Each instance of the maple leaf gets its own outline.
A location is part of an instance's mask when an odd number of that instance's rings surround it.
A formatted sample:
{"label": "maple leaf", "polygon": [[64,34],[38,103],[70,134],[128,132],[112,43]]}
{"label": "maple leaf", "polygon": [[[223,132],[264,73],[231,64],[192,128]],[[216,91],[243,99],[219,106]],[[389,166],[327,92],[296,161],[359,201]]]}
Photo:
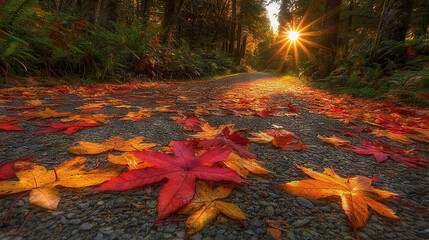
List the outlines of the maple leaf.
{"label": "maple leaf", "polygon": [[141,107],[140,110],[136,112],[130,112],[127,114],[121,117],[119,120],[126,120],[137,121],[141,121],[152,116],[154,114],[149,112],[144,112]]}
{"label": "maple leaf", "polygon": [[56,210],[60,199],[59,190],[55,187],[59,185],[65,187],[76,188],[97,185],[111,179],[121,171],[121,167],[110,167],[102,169],[97,169],[89,171],[82,171],[86,159],[82,157],[76,157],[76,158],[62,162],[55,170],[48,170],[44,167],[39,165],[33,165],[31,169],[25,169],[21,171],[17,171],[16,175],[19,181],[2,181],[0,185],[0,195],[8,195],[26,191],[30,191],[29,203],[52,210]]}
{"label": "maple leaf", "polygon": [[201,127],[202,131],[192,135],[191,136],[195,138],[202,139],[212,139],[216,137],[220,134],[222,134],[222,132],[226,127],[230,129],[228,130],[231,132],[235,132],[236,130],[234,129],[232,124],[224,125],[220,125],[218,128],[209,126],[209,123],[204,123]]}
{"label": "maple leaf", "polygon": [[348,143],[349,142],[348,140],[344,140],[336,136],[327,137],[325,136],[318,135],[317,137],[322,140],[328,143],[332,144],[336,146],[342,146]]}
{"label": "maple leaf", "polygon": [[382,130],[374,130],[370,133],[373,134],[377,137],[386,137],[392,139],[392,140],[400,142],[406,145],[413,143],[415,142],[407,137],[407,136],[408,135],[396,133],[390,131]]}
{"label": "maple leaf", "polygon": [[251,172],[257,174],[267,174],[274,173],[261,166],[266,163],[257,160],[255,159],[250,159],[241,157],[233,152],[222,162],[229,168],[233,170],[243,178],[247,178],[247,177],[250,171]]}
{"label": "maple leaf", "polygon": [[260,111],[257,111],[253,114],[256,115],[262,118],[266,118],[271,114],[276,111],[274,110],[276,109],[268,108],[264,108],[264,109]]}
{"label": "maple leaf", "polygon": [[233,189],[222,186],[220,186],[212,190],[204,181],[198,181],[196,184],[196,191],[192,200],[178,212],[181,214],[185,214],[190,215],[185,223],[188,229],[187,236],[191,236],[201,230],[213,219],[217,216],[220,212],[233,219],[240,221],[244,225],[245,216],[241,209],[235,204],[225,202],[220,200],[229,196]]}
{"label": "maple leaf", "polygon": [[249,140],[254,142],[261,143],[270,143],[270,142],[275,146],[285,149],[290,150],[301,150],[309,147],[305,145],[301,142],[302,141],[296,140],[300,138],[293,133],[289,131],[282,129],[277,131],[275,130],[269,129],[267,130],[263,130],[256,133],[249,133],[255,138],[249,138]]}
{"label": "maple leaf", "polygon": [[225,147],[224,146],[232,148],[236,153],[243,157],[247,158],[256,159],[257,157],[255,154],[251,153],[249,149],[245,147],[249,140],[239,135],[237,131],[230,135],[230,131],[228,127],[225,127],[220,134],[211,139],[206,139],[199,142],[197,146],[202,147],[205,149]]}
{"label": "maple leaf", "polygon": [[205,122],[199,118],[195,117],[185,117],[178,119],[174,122],[180,124],[184,123],[184,129],[187,130],[202,131],[201,124],[202,126]]}
{"label": "maple leaf", "polygon": [[34,157],[31,157],[27,158],[19,158],[14,160],[0,165],[0,180],[2,180],[12,178],[16,176],[15,173],[17,169],[15,166],[16,162],[17,164],[17,166],[22,165],[22,161],[23,162],[30,164],[32,163],[32,159],[36,158]]}
{"label": "maple leaf", "polygon": [[47,127],[51,127],[51,129],[44,130],[32,133],[30,134],[37,134],[55,132],[64,130],[65,134],[70,135],[87,127],[101,126],[101,124],[82,121],[80,121],[70,124],[51,123],[49,124],[37,124],[38,126]]}
{"label": "maple leaf", "polygon": [[111,154],[108,155],[108,160],[113,163],[115,164],[128,165],[128,170],[137,169],[148,167],[153,167],[153,165],[149,163],[143,161],[130,152],[126,152],[118,156]]}
{"label": "maple leaf", "polygon": [[235,181],[242,182],[241,178],[232,170],[223,168],[203,166],[203,164],[221,162],[230,154],[231,149],[218,149],[207,152],[200,156],[196,157],[192,146],[188,146],[182,142],[174,142],[172,149],[175,155],[170,155],[158,152],[150,151],[136,151],[132,153],[143,161],[154,165],[154,167],[132,170],[123,173],[96,189],[96,191],[121,191],[133,189],[143,185],[149,184],[161,181],[163,179],[167,177],[168,181],[160,191],[158,201],[158,215],[157,220],[164,218],[171,214],[190,201],[194,195],[196,178],[217,181],[225,180],[228,181]]}
{"label": "maple leaf", "polygon": [[16,115],[18,116],[22,116],[26,118],[27,120],[40,119],[55,118],[59,117],[63,117],[68,116],[72,114],[71,112],[59,112],[55,110],[49,109],[51,108],[46,108],[46,109],[38,111],[29,112],[25,112],[21,114]]}
{"label": "maple leaf", "polygon": [[10,122],[8,123],[0,123],[0,130],[5,131],[24,131],[26,130],[19,127],[12,125],[17,122]]}
{"label": "maple leaf", "polygon": [[153,143],[143,143],[144,137],[137,137],[124,141],[121,136],[113,136],[101,143],[95,143],[83,141],[78,141],[79,146],[73,146],[68,148],[68,151],[75,154],[97,154],[113,150],[127,152],[137,150],[146,150],[157,145]]}
{"label": "maple leaf", "polygon": [[343,178],[335,173],[335,171],[331,168],[326,168],[323,174],[304,167],[297,165],[304,173],[315,179],[307,180],[295,181],[274,186],[290,194],[312,200],[336,196],[341,198],[342,207],[357,236],[357,228],[363,227],[366,223],[368,216],[368,206],[383,216],[395,219],[399,219],[390,208],[374,200],[373,197],[377,197],[381,199],[385,199],[398,194],[387,191],[377,189],[372,186],[372,180],[369,178],[361,176],[357,176],[348,178]]}
{"label": "maple leaf", "polygon": [[411,167],[426,166],[425,162],[429,162],[429,160],[421,158],[420,156],[414,154],[412,157],[404,157],[399,154],[408,154],[408,150],[407,152],[406,149],[400,148],[385,144],[380,141],[376,140],[373,142],[371,142],[364,140],[360,143],[362,143],[362,147],[354,146],[347,144],[350,148],[342,147],[344,149],[351,150],[358,154],[373,155],[375,159],[376,159],[378,163],[382,163],[390,157],[391,159],[404,164]]}
{"label": "maple leaf", "polygon": [[61,121],[63,122],[78,121],[82,121],[94,123],[100,122],[101,123],[109,123],[109,121],[105,119],[107,119],[112,117],[116,115],[113,114],[77,114],[69,116],[66,118],[62,118]]}

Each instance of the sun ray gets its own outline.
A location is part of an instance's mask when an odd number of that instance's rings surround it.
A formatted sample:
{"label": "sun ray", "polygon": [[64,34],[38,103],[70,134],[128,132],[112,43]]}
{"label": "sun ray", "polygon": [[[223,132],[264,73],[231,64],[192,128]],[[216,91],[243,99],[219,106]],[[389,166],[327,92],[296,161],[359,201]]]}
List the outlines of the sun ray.
{"label": "sun ray", "polygon": [[322,19],[338,11],[338,10],[333,10],[327,13],[305,25],[304,24],[310,14],[310,10],[307,10],[298,23],[295,17],[288,23],[290,23],[289,27],[284,27],[282,31],[280,31],[280,36],[276,43],[282,44],[281,45],[274,55],[278,55],[286,49],[286,53],[284,59],[285,62],[289,57],[289,53],[293,48],[296,66],[298,66],[299,60],[299,50],[301,49],[315,64],[319,65],[318,61],[312,54],[309,48],[310,47],[322,49],[330,52],[332,50],[330,48],[314,42],[304,38],[305,37],[319,36],[325,33],[322,31],[306,31],[317,23]]}

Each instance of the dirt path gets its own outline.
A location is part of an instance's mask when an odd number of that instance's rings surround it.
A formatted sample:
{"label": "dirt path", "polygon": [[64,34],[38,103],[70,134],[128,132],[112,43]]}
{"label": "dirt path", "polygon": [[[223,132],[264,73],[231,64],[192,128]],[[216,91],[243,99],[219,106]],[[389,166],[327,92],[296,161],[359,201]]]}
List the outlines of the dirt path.
{"label": "dirt path", "polygon": [[[330,136],[335,135],[350,141],[350,145],[359,146],[361,141],[360,137],[344,136],[327,129],[345,127],[344,118],[338,120],[316,113],[314,106],[331,104],[322,92],[310,92],[309,88],[296,85],[266,73],[251,73],[218,80],[153,86],[130,90],[130,86],[120,87],[102,87],[71,89],[34,89],[0,92],[1,106],[0,115],[11,116],[24,110],[6,110],[6,107],[22,106],[33,100],[45,100],[35,110],[42,110],[46,107],[63,112],[123,115],[143,109],[153,109],[154,115],[140,121],[120,121],[118,117],[109,118],[107,123],[102,126],[86,128],[69,136],[62,132],[28,135],[47,128],[35,126],[40,123],[60,123],[58,118],[23,121],[21,115],[15,125],[27,130],[18,132],[0,131],[0,164],[25,156],[38,156],[33,161],[50,169],[64,161],[77,156],[68,152],[67,147],[78,145],[76,141],[101,142],[113,136],[121,136],[125,139],[144,136],[146,142],[156,143],[154,150],[159,150],[171,141],[185,141],[194,132],[184,130],[182,125],[168,119],[179,112],[196,114],[212,126],[234,124],[237,129],[248,129],[244,136],[250,137],[249,133],[275,127],[294,132],[308,148],[301,151],[284,150],[269,144],[249,143],[250,151],[265,163],[265,168],[276,173],[267,175],[249,174],[247,180],[251,185],[225,183],[235,187],[232,193],[225,201],[237,204],[246,215],[246,229],[237,221],[221,215],[189,239],[273,239],[267,229],[267,220],[278,220],[281,228],[288,230],[282,234],[282,239],[354,239],[355,236],[338,199],[310,201],[287,194],[272,185],[310,178],[294,165],[298,164],[322,172],[324,168],[333,167],[340,176],[360,175],[381,180],[372,182],[376,188],[399,193],[399,198],[412,205],[425,208],[429,206],[427,172],[426,168],[412,168],[391,159],[379,165],[371,155],[359,155],[323,142],[316,136],[321,135]],[[185,239],[186,226],[182,220],[186,215],[174,214],[165,219],[168,223],[154,224],[158,193],[165,183],[163,181],[130,191],[94,193],[91,188],[75,189],[59,187],[61,198],[57,211],[50,211],[29,205],[28,195],[18,201],[12,210],[7,223],[0,226],[0,239]],[[392,201],[381,201],[393,209],[399,217],[400,221],[392,221],[370,210],[367,225],[357,231],[362,239],[424,239],[429,237],[428,214]],[[0,197],[0,218],[4,216],[18,195]],[[86,169],[93,169],[98,162],[106,157],[107,152],[96,155],[87,155]],[[31,216],[18,235],[14,235],[31,211]],[[392,145],[405,146],[386,138],[376,138]],[[368,140],[374,140],[373,135],[365,132],[358,134]],[[408,148],[428,148],[423,143],[408,145]],[[104,103],[100,105],[90,105],[83,109],[75,109],[87,103]],[[107,160],[100,167],[111,165]],[[427,158],[426,152],[418,153]],[[257,115],[268,115],[263,118]]]}

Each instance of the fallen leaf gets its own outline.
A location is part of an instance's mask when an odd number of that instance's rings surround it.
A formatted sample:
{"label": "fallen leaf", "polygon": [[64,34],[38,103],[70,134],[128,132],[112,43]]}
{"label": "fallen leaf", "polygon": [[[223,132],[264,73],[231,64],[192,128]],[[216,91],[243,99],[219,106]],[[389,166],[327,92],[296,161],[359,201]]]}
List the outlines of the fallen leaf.
{"label": "fallen leaf", "polygon": [[348,140],[344,140],[336,136],[327,137],[325,136],[318,135],[317,137],[322,140],[328,143],[332,144],[336,146],[342,146],[349,142]]}
{"label": "fallen leaf", "polygon": [[178,212],[181,214],[186,214],[190,215],[185,223],[188,229],[187,236],[191,236],[201,230],[213,219],[217,216],[220,212],[233,219],[240,221],[244,225],[245,216],[241,209],[235,204],[225,202],[220,200],[229,196],[233,189],[221,186],[220,186],[212,190],[204,181],[198,181],[196,184],[196,191],[192,200]]}
{"label": "fallen leaf", "polygon": [[51,129],[44,130],[32,133],[31,134],[51,133],[52,132],[60,131],[64,130],[65,134],[70,135],[78,131],[82,130],[86,127],[102,126],[101,125],[101,124],[81,121],[70,124],[51,123],[49,124],[37,124],[38,126],[47,127],[51,127]]}
{"label": "fallen leaf", "polygon": [[[143,161],[130,152],[126,152],[122,154],[117,156],[118,155],[109,154],[108,156],[108,160],[113,163],[116,164],[124,165],[128,165],[128,170],[137,169],[148,167],[153,167],[153,165],[149,163]],[[152,145],[156,146],[156,143]],[[148,149],[150,148],[149,146]]]}
{"label": "fallen leaf", "polygon": [[112,167],[101,169],[97,169],[89,171],[82,171],[86,159],[81,157],[76,157],[76,158],[62,162],[55,170],[48,170],[44,167],[39,165],[33,165],[31,169],[25,169],[21,171],[17,171],[16,175],[19,181],[2,181],[0,185],[0,195],[8,195],[26,191],[30,191],[29,203],[52,210],[56,210],[60,199],[59,191],[56,186],[70,187],[71,188],[92,186],[97,185],[110,179],[119,174],[122,168]]}
{"label": "fallen leaf", "polygon": [[97,154],[113,150],[127,152],[137,150],[142,150],[149,149],[157,144],[151,143],[143,143],[144,137],[137,137],[124,141],[121,136],[114,136],[101,143],[96,143],[81,141],[78,142],[79,146],[73,146],[68,148],[68,151],[75,154]]}
{"label": "fallen leaf", "polygon": [[124,120],[135,121],[141,121],[150,117],[154,115],[153,113],[149,112],[144,112],[141,107],[140,110],[136,112],[130,112],[127,114],[121,117],[119,120],[126,121]]}
{"label": "fallen leaf", "polygon": [[17,169],[15,168],[15,164],[19,165],[23,163],[20,162],[24,162],[32,165],[32,159],[36,158],[34,157],[30,157],[26,158],[19,158],[14,160],[0,165],[0,180],[2,180],[12,178],[16,176],[15,173]]}
{"label": "fallen leaf", "polygon": [[391,159],[404,164],[411,167],[428,166],[429,160],[423,158],[415,154],[410,157],[406,156],[402,156],[401,154],[405,155],[410,153],[406,149],[392,146],[385,144],[380,141],[376,140],[374,142],[370,142],[365,140],[361,141],[362,147],[354,146],[347,144],[348,147],[341,147],[344,149],[351,150],[358,154],[373,155],[378,163],[382,163],[390,157]]}
{"label": "fallen leaf", "polygon": [[386,137],[392,139],[392,140],[400,142],[406,145],[413,143],[415,142],[406,136],[408,135],[402,134],[394,133],[390,131],[384,130],[374,130],[370,133],[373,134],[377,137]]}
{"label": "fallen leaf", "polygon": [[154,167],[132,170],[125,172],[108,182],[100,186],[96,191],[123,191],[133,189],[140,186],[161,181],[163,179],[167,177],[168,181],[160,191],[158,199],[158,215],[157,220],[164,218],[176,211],[191,200],[194,195],[195,189],[195,182],[197,178],[216,181],[235,181],[242,182],[241,178],[232,170],[223,168],[203,166],[203,164],[223,161],[230,153],[231,149],[218,149],[207,152],[201,156],[195,157],[194,148],[182,142],[174,142],[172,149],[174,156],[158,152],[150,151],[136,151],[132,153],[143,161],[154,165]]}
{"label": "fallen leaf", "polygon": [[247,177],[250,171],[251,172],[255,174],[267,174],[274,173],[261,166],[266,163],[257,160],[255,159],[250,159],[241,157],[233,152],[224,160],[224,164],[229,168],[233,170],[243,178],[247,178]]}
{"label": "fallen leaf", "polygon": [[397,220],[400,218],[396,216],[393,210],[372,198],[385,199],[398,194],[387,191],[376,189],[372,186],[372,180],[366,177],[358,176],[347,178],[343,178],[335,173],[335,171],[331,168],[326,168],[323,174],[304,167],[296,165],[305,173],[316,180],[307,180],[295,181],[284,184],[276,185],[275,187],[295,196],[299,196],[311,200],[336,196],[341,198],[342,207],[357,236],[357,228],[363,227],[366,223],[369,211],[368,206],[381,215]]}
{"label": "fallen leaf", "polygon": [[24,131],[26,130],[19,127],[12,125],[16,122],[10,122],[8,123],[0,123],[0,130],[5,131]]}

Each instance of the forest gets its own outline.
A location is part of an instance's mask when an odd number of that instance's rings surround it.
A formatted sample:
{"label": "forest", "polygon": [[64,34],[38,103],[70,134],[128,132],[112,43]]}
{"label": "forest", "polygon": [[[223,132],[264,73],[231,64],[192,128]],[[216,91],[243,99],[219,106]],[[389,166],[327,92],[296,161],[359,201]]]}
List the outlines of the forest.
{"label": "forest", "polygon": [[[96,0],[92,1],[70,0],[14,0],[0,2],[0,41],[2,86],[14,85],[24,77],[36,77],[52,83],[60,80],[91,83],[112,81],[123,82],[142,79],[157,80],[192,79],[216,75],[253,71],[269,71],[281,74],[293,74],[304,77],[317,86],[337,90],[360,97],[371,97],[398,99],[421,105],[428,104],[428,40],[429,7],[426,0],[366,0],[362,1],[348,0],[200,0],[194,1],[178,0]],[[268,18],[266,6],[273,3],[279,7],[277,16],[279,23],[278,29],[273,29]],[[287,34],[291,31],[297,31],[301,35],[297,41],[290,41]]]}

